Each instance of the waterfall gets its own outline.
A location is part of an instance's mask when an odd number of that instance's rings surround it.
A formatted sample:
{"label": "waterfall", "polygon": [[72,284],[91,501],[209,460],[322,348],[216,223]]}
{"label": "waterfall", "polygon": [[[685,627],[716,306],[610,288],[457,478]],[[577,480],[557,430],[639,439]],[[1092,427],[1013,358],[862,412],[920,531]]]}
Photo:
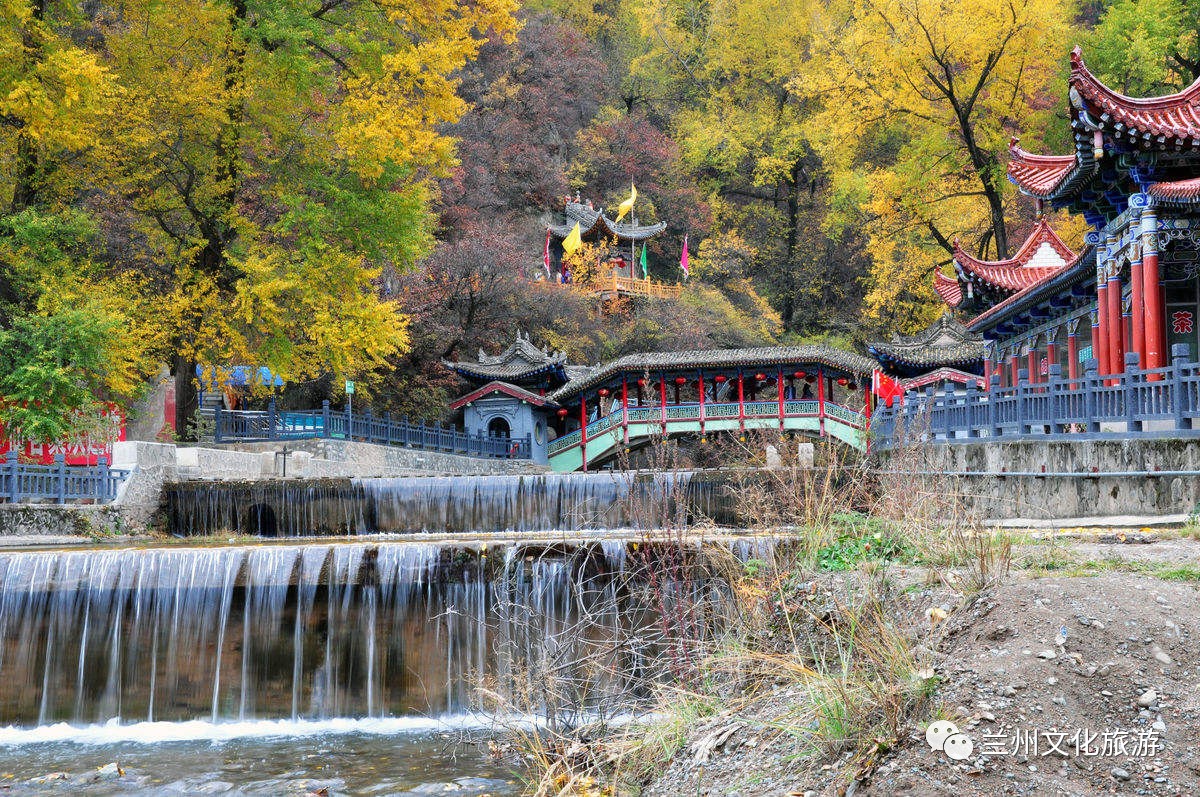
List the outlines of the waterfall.
{"label": "waterfall", "polygon": [[588,681],[570,667],[588,645],[629,629],[630,619],[617,610],[615,570],[604,563],[617,553],[595,547],[555,553],[512,546],[467,548],[398,542],[2,552],[0,557],[0,725],[39,726],[65,721],[71,723],[287,720],[447,716],[471,709],[478,683],[510,707],[539,710],[539,663],[556,662],[562,678],[579,677],[580,694],[611,695],[627,687],[620,674],[636,670],[638,651],[622,648],[605,678]]}
{"label": "waterfall", "polygon": [[372,533],[533,531],[638,528],[688,524],[700,517],[722,520],[728,502],[718,480],[695,473],[602,473],[258,481],[254,482],[190,482],[169,486],[166,492],[170,529],[179,536],[233,533],[273,537]]}

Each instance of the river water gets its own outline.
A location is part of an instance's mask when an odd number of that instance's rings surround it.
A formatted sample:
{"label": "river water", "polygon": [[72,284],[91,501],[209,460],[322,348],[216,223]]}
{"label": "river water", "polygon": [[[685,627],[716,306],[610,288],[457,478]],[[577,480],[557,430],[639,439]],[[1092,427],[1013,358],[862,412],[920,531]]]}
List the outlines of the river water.
{"label": "river water", "polygon": [[[578,545],[472,544],[443,545],[363,538],[345,542],[0,552],[0,775],[20,793],[303,793],[325,787],[333,793],[517,794],[517,774],[488,754],[497,726],[552,720],[566,723],[633,705],[646,694],[645,674],[660,651],[653,639],[655,618],[630,575],[632,562],[651,551],[616,540]],[[661,578],[659,602],[719,596],[719,583],[670,583],[669,555],[643,562]],[[733,552],[743,559],[757,552],[741,542]],[[117,761],[126,775],[94,770]]]}

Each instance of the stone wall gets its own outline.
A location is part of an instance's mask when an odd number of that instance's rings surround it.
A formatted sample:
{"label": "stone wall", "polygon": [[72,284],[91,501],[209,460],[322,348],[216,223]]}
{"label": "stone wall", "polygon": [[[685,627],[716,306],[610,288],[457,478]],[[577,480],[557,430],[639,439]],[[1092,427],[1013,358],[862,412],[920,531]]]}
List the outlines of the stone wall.
{"label": "stone wall", "polygon": [[452,454],[334,439],[314,439],[301,441],[222,444],[213,448],[262,456],[265,475],[282,476],[282,462],[274,454],[286,446],[290,452],[287,465],[289,477],[373,477],[506,474],[547,472],[548,468],[526,460],[485,459]]}
{"label": "stone wall", "polygon": [[[1197,511],[1200,500],[1200,440],[1179,438],[1040,442],[1035,440],[963,443],[930,446],[920,454],[922,478],[940,480],[945,489],[957,490],[969,508],[992,520],[1081,526],[1090,522],[1181,522]],[[884,457],[882,467],[893,466]],[[914,467],[906,458],[906,467]]]}

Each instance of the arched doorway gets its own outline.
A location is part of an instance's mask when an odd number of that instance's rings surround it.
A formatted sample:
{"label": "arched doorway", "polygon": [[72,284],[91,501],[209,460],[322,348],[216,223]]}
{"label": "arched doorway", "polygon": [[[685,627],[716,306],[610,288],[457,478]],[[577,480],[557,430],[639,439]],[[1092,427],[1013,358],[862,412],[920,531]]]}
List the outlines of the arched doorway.
{"label": "arched doorway", "polygon": [[510,437],[510,425],[506,419],[502,417],[496,417],[491,420],[488,425],[488,435],[491,437],[497,437],[506,438]]}

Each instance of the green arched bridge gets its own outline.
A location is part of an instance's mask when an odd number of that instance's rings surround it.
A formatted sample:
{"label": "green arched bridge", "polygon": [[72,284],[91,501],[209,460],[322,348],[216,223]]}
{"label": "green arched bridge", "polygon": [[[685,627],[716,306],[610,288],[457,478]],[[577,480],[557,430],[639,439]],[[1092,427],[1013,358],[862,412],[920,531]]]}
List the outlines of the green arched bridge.
{"label": "green arched bridge", "polygon": [[567,383],[548,397],[555,403],[559,436],[548,444],[548,462],[555,471],[568,472],[598,466],[626,448],[637,448],[653,440],[686,435],[699,436],[763,429],[798,432],[835,439],[861,450],[866,444],[866,416],[857,409],[869,405],[871,376],[875,362],[859,355],[819,345],[630,354],[591,370]]}
{"label": "green arched bridge", "polygon": [[640,407],[622,408],[588,424],[585,437],[580,429],[552,441],[549,446],[549,461],[554,471],[567,472],[584,469],[585,463],[598,464],[610,458],[626,447],[635,448],[657,438],[762,429],[777,429],[831,437],[859,449],[865,448],[865,415],[829,401],[807,400],[787,400],[711,404],[669,404],[664,407]]}

